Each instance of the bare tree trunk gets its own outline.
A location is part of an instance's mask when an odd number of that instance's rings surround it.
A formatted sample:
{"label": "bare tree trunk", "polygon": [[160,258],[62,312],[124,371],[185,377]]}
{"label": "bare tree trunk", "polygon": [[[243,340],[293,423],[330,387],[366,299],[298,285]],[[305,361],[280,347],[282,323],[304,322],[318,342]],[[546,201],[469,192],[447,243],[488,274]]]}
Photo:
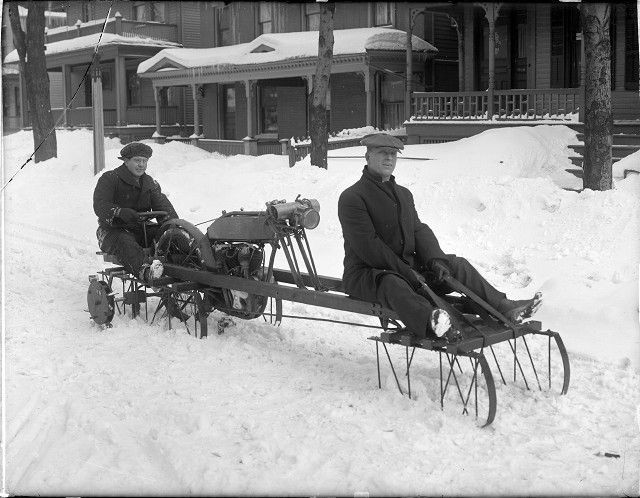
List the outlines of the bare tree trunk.
{"label": "bare tree trunk", "polygon": [[50,101],[49,77],[46,69],[45,48],[45,10],[46,2],[34,1],[29,1],[24,3],[28,10],[26,26],[27,30],[26,37],[20,23],[17,1],[9,3],[9,15],[14,37],[14,42],[19,56],[21,72],[25,79],[26,93],[33,133],[35,156],[35,163],[57,157],[57,143]]}
{"label": "bare tree trunk", "polygon": [[334,40],[333,31],[333,17],[335,10],[335,3],[331,2],[321,3],[320,12],[318,55],[318,61],[313,83],[310,130],[311,142],[311,164],[320,167],[328,169],[327,156],[330,114],[330,107],[327,102],[330,97],[330,79]]}
{"label": "bare tree trunk", "polygon": [[612,140],[613,120],[611,96],[610,47],[609,27],[610,17],[610,5],[605,3],[586,3],[582,2],[581,11],[585,58],[585,70],[584,121],[585,129],[583,165],[583,187],[595,190],[607,190],[612,188]]}

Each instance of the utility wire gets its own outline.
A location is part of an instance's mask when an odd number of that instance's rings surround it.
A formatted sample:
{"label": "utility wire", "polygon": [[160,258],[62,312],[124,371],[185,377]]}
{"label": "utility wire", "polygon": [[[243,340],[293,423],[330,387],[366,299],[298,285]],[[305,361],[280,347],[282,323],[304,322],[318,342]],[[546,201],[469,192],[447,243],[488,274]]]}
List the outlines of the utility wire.
{"label": "utility wire", "polygon": [[28,163],[32,161],[35,154],[53,132],[64,117],[66,112],[70,107],[81,87],[84,83],[91,68],[94,64],[97,56],[102,37],[105,32],[107,23],[113,6],[114,0],[111,0],[108,12],[103,24],[98,41],[95,47],[91,62],[89,63],[81,80],[63,112],[55,123],[53,127],[41,141],[34,150],[27,160],[22,165],[9,179],[0,190],[1,193],[7,186]]}

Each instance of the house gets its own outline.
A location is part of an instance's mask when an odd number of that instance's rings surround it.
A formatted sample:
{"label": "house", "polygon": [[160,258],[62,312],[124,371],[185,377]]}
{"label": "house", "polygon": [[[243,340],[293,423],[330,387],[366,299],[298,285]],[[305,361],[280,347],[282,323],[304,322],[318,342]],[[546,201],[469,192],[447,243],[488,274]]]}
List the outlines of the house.
{"label": "house", "polygon": [[[91,99],[89,82],[76,89],[92,57],[97,35],[105,26],[105,34],[101,39],[100,60],[102,69],[105,133],[125,139],[149,137],[157,127],[155,112],[158,99],[160,136],[193,135],[195,101],[197,106],[199,121],[207,135],[212,128],[209,110],[211,95],[201,86],[204,96],[194,100],[192,87],[188,85],[153,85],[162,78],[138,77],[135,67],[164,48],[180,47],[187,49],[231,47],[251,42],[263,34],[297,32],[318,30],[319,5],[315,3],[258,2],[138,2],[115,1],[108,17],[109,2],[64,1],[68,25],[47,31],[47,62],[51,83],[52,107],[60,126],[90,126]],[[383,127],[398,126],[402,121],[401,111],[404,89],[404,55],[396,49],[393,63],[384,62],[382,68],[372,75],[374,87],[370,88],[375,123]],[[365,27],[401,27],[403,22],[398,15],[398,4],[383,2],[379,3],[337,3],[335,19],[335,30]],[[423,89],[433,88],[434,71],[450,74],[456,49],[423,52],[416,46],[416,76],[426,81]],[[445,14],[432,14],[415,31],[418,46],[428,38],[431,47],[454,33]],[[342,73],[334,79],[346,92],[350,84],[359,96],[352,104],[351,114],[361,116],[347,123],[361,125],[367,122],[363,77]],[[216,122],[217,136],[244,138],[240,123],[247,123],[245,117],[235,117],[234,99],[228,87],[226,120]],[[302,88],[302,80],[294,74],[294,80],[278,82],[295,88]],[[340,108],[340,97],[334,96],[333,109]],[[18,56],[14,53],[3,60],[15,63]],[[260,99],[275,99],[273,92],[270,97],[261,90]],[[307,129],[295,128],[295,134],[304,135]],[[238,106],[242,105],[242,95],[238,92]],[[68,111],[63,110],[75,94]],[[239,128],[230,121],[232,113]],[[287,136],[284,128],[277,137]],[[263,111],[252,109],[256,116]],[[267,136],[274,133],[272,124]]]}
{"label": "house", "polygon": [[[48,30],[47,60],[52,84],[52,101],[60,122],[72,126],[88,124],[92,96],[81,87],[66,114],[62,112],[93,55],[91,44],[107,19],[100,55],[104,91],[106,133],[124,138],[181,137],[222,153],[247,149],[253,153],[276,150],[276,141],[308,133],[308,98],[312,90],[313,58],[308,45],[319,25],[319,3],[259,2],[164,2],[114,1],[111,13],[107,15],[110,2],[70,1],[64,2],[67,26]],[[336,40],[360,33],[352,53],[335,53],[331,98],[331,129],[372,125],[383,129],[405,125],[409,143],[434,142],[469,136],[488,127],[548,122],[580,127],[584,64],[578,3],[559,1],[542,3],[390,2],[337,2],[334,17]],[[615,124],[632,126],[639,120],[637,2],[612,3],[611,29],[612,53],[612,98]],[[397,38],[393,50],[373,48],[371,37],[380,36],[380,29]],[[412,31],[410,59],[399,33]],[[53,45],[64,42],[77,48],[58,51]],[[247,136],[248,144],[238,144]]]}
{"label": "house", "polygon": [[[489,127],[527,125],[533,122],[564,123],[581,130],[584,72],[584,55],[578,3],[497,3],[423,4],[426,11],[446,12],[455,22],[458,30],[459,62],[459,86],[440,92],[413,92],[411,102],[411,118],[406,126],[409,143],[424,143],[451,140],[475,134]],[[616,130],[640,135],[640,100],[638,90],[638,15],[636,2],[611,3],[610,33],[611,49],[611,85],[613,114]],[[424,12],[415,4],[414,16]]]}
{"label": "house", "polygon": [[[21,82],[17,65],[7,64],[2,64],[2,76],[3,126],[4,130],[17,130],[23,127],[23,112],[25,101],[23,84]],[[4,2],[2,16],[1,43],[1,60],[15,48],[13,42],[13,33],[8,14],[8,6]],[[45,13],[45,29],[51,29],[66,24],[66,13],[61,11],[56,2],[48,1]],[[18,6],[18,11],[21,27],[25,31],[28,10],[22,6]]]}
{"label": "house", "polygon": [[[191,88],[194,104],[194,138],[206,139],[239,140],[246,136],[262,142],[308,136],[310,97],[317,61],[318,31],[295,32],[262,34],[250,42],[207,49],[165,49],[138,66],[139,77],[150,79],[156,92],[169,87],[187,86]],[[388,28],[354,28],[334,30],[334,39],[330,99],[330,127],[332,131],[384,123],[388,126],[400,125],[398,118],[402,97],[404,80],[400,77],[406,64],[406,32]],[[422,77],[425,60],[437,52],[432,45],[414,35],[412,44],[414,62]],[[394,94],[377,92],[387,78],[399,83],[398,101],[386,100]],[[156,135],[162,135],[159,123]]]}

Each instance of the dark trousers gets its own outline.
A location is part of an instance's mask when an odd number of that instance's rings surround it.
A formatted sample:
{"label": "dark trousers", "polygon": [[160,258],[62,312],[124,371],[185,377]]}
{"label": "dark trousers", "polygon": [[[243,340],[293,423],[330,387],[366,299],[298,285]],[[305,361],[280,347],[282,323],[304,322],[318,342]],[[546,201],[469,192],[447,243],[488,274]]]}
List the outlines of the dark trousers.
{"label": "dark trousers", "polygon": [[[133,230],[122,228],[117,228],[107,229],[100,227],[97,232],[100,249],[103,251],[116,256],[121,264],[130,272],[137,278],[143,265],[149,258],[144,255],[145,239],[143,230]],[[157,232],[159,227],[152,226],[148,226],[146,231],[147,233],[147,245],[153,248],[153,241]]]}
{"label": "dark trousers", "polygon": [[[419,337],[432,336],[428,323],[434,307],[425,297],[415,291],[407,281],[396,275],[385,275],[378,281],[377,294],[377,299],[380,304],[393,310],[397,313],[409,332]],[[447,261],[452,277],[459,281],[492,306],[496,306],[506,295],[493,287],[466,259],[455,256],[448,256]],[[444,295],[453,291],[447,284],[430,282],[428,274],[424,274],[427,284],[437,295]]]}

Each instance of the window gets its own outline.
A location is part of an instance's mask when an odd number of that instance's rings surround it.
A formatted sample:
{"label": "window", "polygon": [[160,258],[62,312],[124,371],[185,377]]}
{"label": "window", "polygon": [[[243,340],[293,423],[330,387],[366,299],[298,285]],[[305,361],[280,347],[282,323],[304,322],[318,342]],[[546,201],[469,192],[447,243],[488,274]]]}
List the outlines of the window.
{"label": "window", "polygon": [[146,22],[147,21],[165,22],[165,7],[164,2],[141,2],[134,4],[133,13],[134,20]]}
{"label": "window", "polygon": [[138,4],[133,6],[133,16],[134,20],[139,21],[146,21],[147,19],[147,13],[146,15],[147,9],[146,4]]}
{"label": "window", "polygon": [[277,114],[277,88],[270,86],[260,87],[260,121],[261,125],[260,130],[261,133],[278,133]]}
{"label": "window", "polygon": [[273,31],[272,26],[272,7],[271,3],[267,2],[259,2],[259,24],[258,28],[259,34],[271,33]]}
{"label": "window", "polygon": [[235,128],[236,124],[236,110],[235,87],[230,85],[225,85],[223,88],[223,100],[224,98],[223,107],[223,139],[236,139],[236,132]]}
{"label": "window", "polygon": [[638,26],[637,7],[632,4],[626,4],[625,27],[625,90],[639,90],[639,63]]}
{"label": "window", "polygon": [[137,75],[137,69],[126,69],[127,93],[127,105],[140,105],[141,103],[140,81]]}
{"label": "window", "polygon": [[219,21],[220,43],[221,46],[233,45],[233,35],[231,21],[231,6],[225,6],[219,10]]}
{"label": "window", "polygon": [[15,116],[20,116],[21,114],[21,106],[20,91],[19,87],[14,87],[15,110]]}
{"label": "window", "polygon": [[151,5],[152,20],[158,22],[165,22],[165,4],[162,2],[153,2]]}
{"label": "window", "polygon": [[375,2],[374,22],[374,26],[388,26],[392,24],[392,17],[391,2]]}
{"label": "window", "polygon": [[315,31],[319,30],[320,16],[320,5],[317,3],[304,3],[305,22],[305,26],[306,30],[311,31]]}

